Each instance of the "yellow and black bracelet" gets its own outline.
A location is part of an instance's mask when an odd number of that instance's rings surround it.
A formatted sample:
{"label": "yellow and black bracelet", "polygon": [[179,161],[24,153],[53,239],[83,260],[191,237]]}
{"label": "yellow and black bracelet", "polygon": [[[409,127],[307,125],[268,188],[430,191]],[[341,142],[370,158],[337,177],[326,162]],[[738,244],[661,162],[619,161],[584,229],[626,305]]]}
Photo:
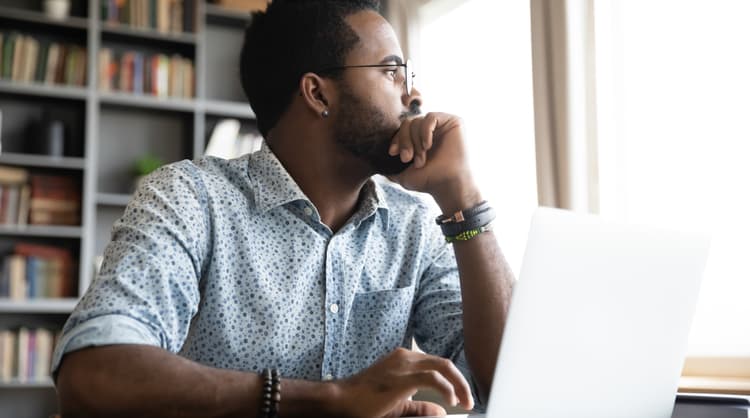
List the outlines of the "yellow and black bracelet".
{"label": "yellow and black bracelet", "polygon": [[491,223],[480,227],[467,230],[453,236],[445,236],[446,243],[453,243],[459,241],[467,241],[471,239],[484,232],[491,231],[492,229]]}

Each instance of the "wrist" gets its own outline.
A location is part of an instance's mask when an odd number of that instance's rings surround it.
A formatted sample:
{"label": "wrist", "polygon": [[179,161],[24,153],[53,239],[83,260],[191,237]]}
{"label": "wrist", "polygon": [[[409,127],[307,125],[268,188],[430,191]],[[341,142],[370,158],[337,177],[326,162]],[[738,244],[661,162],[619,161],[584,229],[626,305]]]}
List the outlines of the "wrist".
{"label": "wrist", "polygon": [[340,411],[341,389],[332,382],[320,382],[282,379],[283,392],[281,401],[279,405],[279,417],[309,416],[310,411],[315,411],[322,416],[338,416]]}
{"label": "wrist", "polygon": [[438,188],[431,194],[440,208],[443,214],[451,214],[461,210],[475,206],[483,201],[480,191],[473,181],[469,180],[458,180],[446,184]]}

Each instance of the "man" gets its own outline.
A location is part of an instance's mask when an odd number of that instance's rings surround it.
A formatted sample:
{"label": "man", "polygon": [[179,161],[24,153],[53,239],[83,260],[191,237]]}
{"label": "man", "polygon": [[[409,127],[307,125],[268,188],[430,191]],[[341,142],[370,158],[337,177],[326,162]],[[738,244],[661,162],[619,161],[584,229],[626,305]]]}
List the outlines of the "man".
{"label": "man", "polygon": [[[67,323],[53,360],[62,413],[71,416],[207,417],[216,416],[388,416],[445,414],[439,405],[409,399],[420,387],[438,390],[448,404],[474,408],[473,392],[484,403],[490,387],[514,278],[487,226],[492,215],[473,182],[466,158],[460,119],[446,114],[418,115],[421,98],[413,86],[393,30],[377,12],[377,1],[275,0],[264,14],[256,14],[247,32],[241,58],[242,83],[268,145],[257,153],[230,161],[208,158],[193,162],[184,161],[162,168],[144,182],[114,229],[101,271]],[[405,188],[431,194],[443,212],[442,227],[454,243],[449,245],[423,202],[393,185],[375,183],[370,176],[384,173]],[[430,355],[408,351],[412,338]]]}

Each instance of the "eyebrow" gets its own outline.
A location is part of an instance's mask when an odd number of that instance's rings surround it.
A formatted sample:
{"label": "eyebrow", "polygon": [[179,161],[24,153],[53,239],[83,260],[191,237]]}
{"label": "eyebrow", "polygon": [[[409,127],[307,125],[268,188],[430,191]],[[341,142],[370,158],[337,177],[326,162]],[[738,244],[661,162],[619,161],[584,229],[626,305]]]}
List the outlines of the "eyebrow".
{"label": "eyebrow", "polygon": [[386,57],[379,63],[384,64],[386,64],[390,62],[394,62],[398,65],[402,65],[404,60],[400,57],[396,55],[391,55]]}

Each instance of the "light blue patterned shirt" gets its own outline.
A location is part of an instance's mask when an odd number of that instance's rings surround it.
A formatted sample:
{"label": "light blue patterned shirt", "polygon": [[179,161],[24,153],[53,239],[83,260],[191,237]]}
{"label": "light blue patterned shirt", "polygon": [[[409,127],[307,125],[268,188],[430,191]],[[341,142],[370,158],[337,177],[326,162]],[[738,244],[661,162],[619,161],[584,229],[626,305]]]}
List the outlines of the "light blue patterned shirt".
{"label": "light blue patterned shirt", "polygon": [[283,377],[311,380],[341,379],[357,373],[399,346],[411,347],[412,337],[425,352],[452,359],[469,381],[476,398],[476,388],[463,354],[462,307],[456,260],[451,246],[446,244],[428,206],[417,197],[391,185],[368,180],[354,214],[335,235],[320,219],[319,213],[266,145],[259,151],[231,161],[207,157],[194,162],[182,161],[161,168],[144,181],[121,218],[115,223],[100,272],[70,316],[54,354],[52,369],[56,372],[63,354],[83,347],[116,344],[146,344],[160,347],[203,364],[219,368],[258,372],[267,367],[277,367]]}

